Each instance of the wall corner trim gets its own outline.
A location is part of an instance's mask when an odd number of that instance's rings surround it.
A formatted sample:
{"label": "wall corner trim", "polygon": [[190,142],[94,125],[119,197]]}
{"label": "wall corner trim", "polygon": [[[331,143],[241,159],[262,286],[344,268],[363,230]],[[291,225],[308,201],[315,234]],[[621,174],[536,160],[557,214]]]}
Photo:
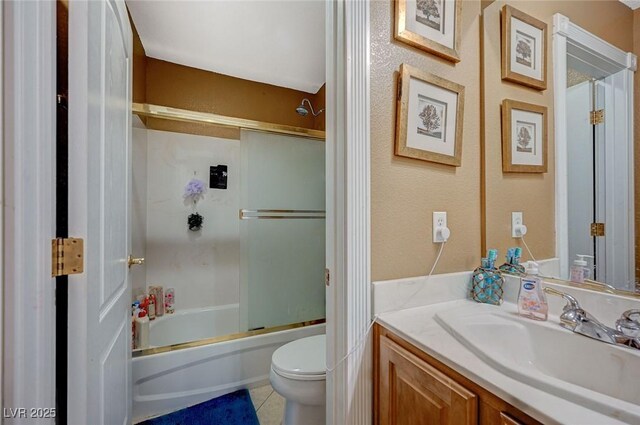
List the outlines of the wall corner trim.
{"label": "wall corner trim", "polygon": [[[33,407],[52,408],[56,406],[55,381],[55,280],[51,276],[51,259],[50,242],[55,236],[55,212],[56,80],[56,2],[21,2],[2,2],[2,76],[3,103],[2,108],[3,170],[2,277],[3,327],[2,380],[2,406],[7,407]],[[38,421],[43,424],[54,424],[54,418]]]}
{"label": "wall corner trim", "polygon": [[370,5],[368,0],[340,0],[326,3],[327,101],[326,147],[327,151],[327,267],[331,273],[331,284],[327,288],[327,366],[335,370],[327,372],[327,425],[368,425],[372,423],[372,357],[370,344],[362,344],[371,323],[370,232]]}

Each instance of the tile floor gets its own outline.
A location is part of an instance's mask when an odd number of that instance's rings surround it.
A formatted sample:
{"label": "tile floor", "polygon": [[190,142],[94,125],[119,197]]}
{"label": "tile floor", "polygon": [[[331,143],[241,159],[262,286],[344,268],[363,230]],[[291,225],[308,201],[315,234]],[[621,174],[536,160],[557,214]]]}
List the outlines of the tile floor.
{"label": "tile floor", "polygon": [[249,390],[252,401],[256,410],[260,425],[281,425],[283,417],[285,400],[277,393],[273,389],[269,384],[264,386],[255,388]]}

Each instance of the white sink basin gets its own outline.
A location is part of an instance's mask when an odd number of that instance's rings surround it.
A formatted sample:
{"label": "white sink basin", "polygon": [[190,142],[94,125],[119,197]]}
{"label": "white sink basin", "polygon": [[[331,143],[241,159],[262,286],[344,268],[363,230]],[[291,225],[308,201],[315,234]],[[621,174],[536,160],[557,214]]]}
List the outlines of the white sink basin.
{"label": "white sink basin", "polygon": [[550,317],[548,322],[538,322],[521,317],[500,307],[477,304],[470,304],[464,307],[438,313],[435,318],[438,323],[482,360],[499,371],[519,381],[629,423],[640,423],[640,351],[611,345],[596,341],[561,328],[557,317]]}

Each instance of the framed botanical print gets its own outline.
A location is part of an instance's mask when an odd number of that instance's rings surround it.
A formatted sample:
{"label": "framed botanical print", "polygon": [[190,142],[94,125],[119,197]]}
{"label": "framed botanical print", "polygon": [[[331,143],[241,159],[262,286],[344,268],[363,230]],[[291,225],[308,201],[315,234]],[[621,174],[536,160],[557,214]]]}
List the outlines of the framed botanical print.
{"label": "framed botanical print", "polygon": [[547,173],[547,151],[548,147],[547,136],[547,107],[507,99],[502,102],[502,140],[503,172]]}
{"label": "framed botanical print", "polygon": [[462,144],[462,135],[464,104],[464,87],[458,84],[436,76],[402,63],[399,84],[399,92],[397,109],[395,155],[455,166],[461,166]]}
{"label": "framed botanical print", "polygon": [[400,41],[453,62],[459,62],[460,27],[462,0],[395,0],[395,25],[394,38]]}
{"label": "framed botanical print", "polygon": [[502,10],[501,40],[502,52],[502,79],[544,91],[547,87],[547,24],[524,13],[506,4]]}

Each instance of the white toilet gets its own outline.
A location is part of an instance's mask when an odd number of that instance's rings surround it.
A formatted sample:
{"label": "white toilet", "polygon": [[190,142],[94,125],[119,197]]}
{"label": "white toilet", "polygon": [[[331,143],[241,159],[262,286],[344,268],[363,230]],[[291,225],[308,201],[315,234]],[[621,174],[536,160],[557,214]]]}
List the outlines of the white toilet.
{"label": "white toilet", "polygon": [[326,338],[324,334],[293,341],[277,349],[273,354],[270,375],[271,384],[274,390],[286,399],[283,425],[325,425],[326,385]]}

